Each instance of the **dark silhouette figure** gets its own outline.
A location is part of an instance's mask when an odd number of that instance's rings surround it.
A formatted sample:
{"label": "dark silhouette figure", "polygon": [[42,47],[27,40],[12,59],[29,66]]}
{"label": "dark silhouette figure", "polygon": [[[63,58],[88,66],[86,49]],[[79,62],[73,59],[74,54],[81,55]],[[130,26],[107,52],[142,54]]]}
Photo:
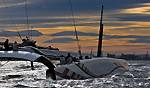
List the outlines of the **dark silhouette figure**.
{"label": "dark silhouette figure", "polygon": [[4,43],[5,50],[7,50],[8,52],[9,48],[9,40],[7,38],[6,41]]}
{"label": "dark silhouette figure", "polygon": [[65,59],[66,59],[66,64],[71,64],[72,62],[72,58],[73,58],[70,54],[69,52],[68,55]]}

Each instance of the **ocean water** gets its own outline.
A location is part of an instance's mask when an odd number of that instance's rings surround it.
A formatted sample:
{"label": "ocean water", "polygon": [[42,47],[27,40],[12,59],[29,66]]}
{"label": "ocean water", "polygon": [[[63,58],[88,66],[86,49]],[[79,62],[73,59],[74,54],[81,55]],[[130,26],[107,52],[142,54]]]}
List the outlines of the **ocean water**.
{"label": "ocean water", "polygon": [[31,70],[30,66],[30,62],[26,61],[11,61],[7,63],[8,62],[5,61],[1,62],[0,73],[0,88],[10,88],[19,87],[17,88],[24,87],[43,88],[47,87],[58,88],[68,88],[73,87],[80,88],[84,87],[85,88],[92,88],[90,87],[97,88],[150,88],[150,61],[128,61],[130,69],[126,72],[120,73],[115,74],[106,76],[101,78],[93,78],[82,80],[65,80],[67,79],[62,80],[58,80],[54,81],[50,79],[46,79],[46,69],[48,69],[47,67],[40,63],[34,63],[35,70]]}

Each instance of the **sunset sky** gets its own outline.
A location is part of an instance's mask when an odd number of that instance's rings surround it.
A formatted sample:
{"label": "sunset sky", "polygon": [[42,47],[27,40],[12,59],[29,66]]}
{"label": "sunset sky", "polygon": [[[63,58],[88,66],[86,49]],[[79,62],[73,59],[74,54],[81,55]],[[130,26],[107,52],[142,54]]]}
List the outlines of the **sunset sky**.
{"label": "sunset sky", "polygon": [[[90,53],[92,48],[95,55],[97,51],[98,41],[99,26],[100,14],[102,5],[104,5],[103,22],[104,27],[103,46],[102,48],[104,56],[108,53],[121,55],[121,53],[130,54],[145,54],[149,51],[150,47],[150,1],[146,0],[72,0],[72,6],[75,19],[76,26],[79,39],[79,44],[81,45],[81,49],[83,53]],[[42,46],[49,46],[56,47],[60,49],[60,51],[68,51],[77,52],[78,50],[74,29],[73,22],[69,0],[26,0],[27,3],[28,19],[30,30],[32,29],[32,39],[37,41],[37,45]],[[0,41],[3,42],[7,38],[12,42],[16,41],[21,43],[21,39],[18,37],[17,30],[18,30],[22,37],[28,36],[27,17],[26,18],[25,0],[0,0]],[[31,36],[30,32],[29,36]]]}

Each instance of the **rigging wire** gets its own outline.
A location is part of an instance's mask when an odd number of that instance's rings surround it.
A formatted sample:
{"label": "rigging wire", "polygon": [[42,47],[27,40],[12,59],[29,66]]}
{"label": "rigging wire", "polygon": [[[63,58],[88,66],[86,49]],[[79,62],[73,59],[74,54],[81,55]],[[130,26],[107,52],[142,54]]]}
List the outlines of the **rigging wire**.
{"label": "rigging wire", "polygon": [[33,26],[31,26],[31,41],[32,39],[32,32]]}
{"label": "rigging wire", "polygon": [[14,21],[11,14],[10,13],[10,12],[6,3],[5,0],[4,1],[4,3],[7,9],[12,22],[13,23],[18,35],[19,35],[19,36],[22,41],[22,38],[19,32],[18,31]]}
{"label": "rigging wire", "polygon": [[28,16],[27,5],[26,0],[25,1],[25,5],[26,13],[27,21],[28,33],[28,37],[29,35],[29,27]]}
{"label": "rigging wire", "polygon": [[76,36],[78,48],[79,48],[79,54],[81,57],[81,45],[79,45],[79,41],[76,28],[75,22],[74,18],[72,5],[71,0],[69,0],[70,2],[71,12],[72,14],[74,27]]}

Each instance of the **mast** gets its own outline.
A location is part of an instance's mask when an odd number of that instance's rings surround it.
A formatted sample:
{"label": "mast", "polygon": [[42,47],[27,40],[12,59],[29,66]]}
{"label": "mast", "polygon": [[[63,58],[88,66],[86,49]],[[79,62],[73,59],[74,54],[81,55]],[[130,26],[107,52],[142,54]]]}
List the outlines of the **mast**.
{"label": "mast", "polygon": [[101,57],[101,53],[102,43],[103,29],[102,19],[103,13],[103,6],[104,8],[103,4],[102,7],[101,14],[100,25],[99,38],[98,44],[98,48],[97,57]]}
{"label": "mast", "polygon": [[81,44],[80,46],[79,41],[76,28],[75,22],[74,18],[72,5],[71,0],[70,1],[71,13],[72,13],[73,21],[75,32],[77,42],[78,48],[79,49],[78,51],[80,58],[81,56]]}

